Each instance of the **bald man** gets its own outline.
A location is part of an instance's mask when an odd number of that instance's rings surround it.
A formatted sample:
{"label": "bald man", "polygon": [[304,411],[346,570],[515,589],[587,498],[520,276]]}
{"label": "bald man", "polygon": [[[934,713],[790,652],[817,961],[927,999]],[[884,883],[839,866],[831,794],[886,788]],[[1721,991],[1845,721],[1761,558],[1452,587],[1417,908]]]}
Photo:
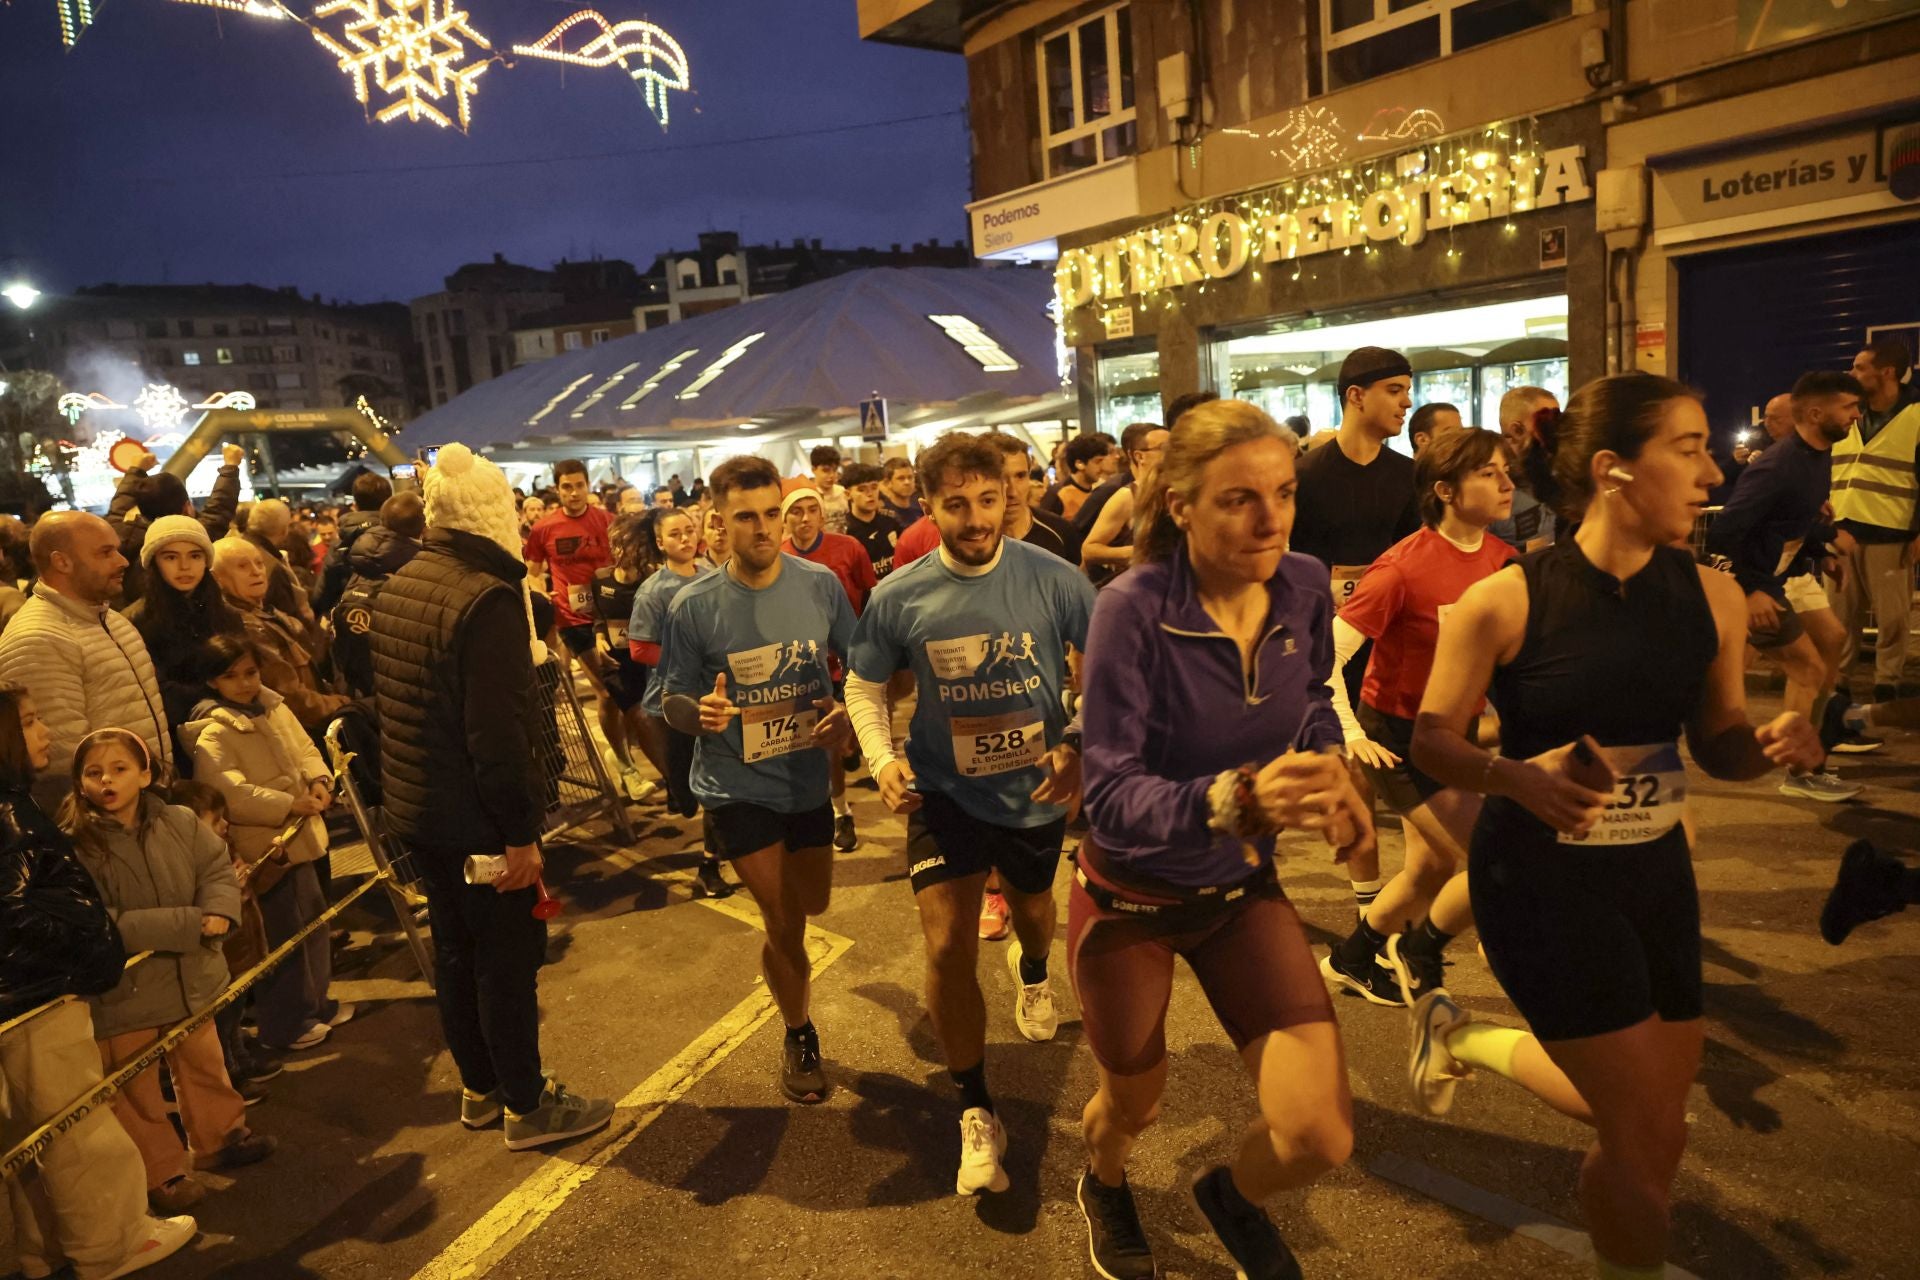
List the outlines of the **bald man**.
{"label": "bald man", "polygon": [[1736,444],[1732,456],[1735,463],[1743,466],[1769,445],[1778,442],[1796,430],[1792,395],[1786,392],[1773,397],[1766,403],[1761,424],[1766,436],[1765,440],[1750,445],[1746,443]]}
{"label": "bald man", "polygon": [[171,761],[170,734],[152,660],[137,629],[111,606],[121,595],[127,565],[116,531],[98,516],[83,512],[57,512],[43,516],[32,530],[29,548],[39,575],[32,597],[0,633],[0,680],[26,688],[52,737],[50,763],[36,781],[35,796],[50,814],[71,789],[71,765],[76,746],[87,733],[103,727],[122,727],[143,737],[155,759]]}

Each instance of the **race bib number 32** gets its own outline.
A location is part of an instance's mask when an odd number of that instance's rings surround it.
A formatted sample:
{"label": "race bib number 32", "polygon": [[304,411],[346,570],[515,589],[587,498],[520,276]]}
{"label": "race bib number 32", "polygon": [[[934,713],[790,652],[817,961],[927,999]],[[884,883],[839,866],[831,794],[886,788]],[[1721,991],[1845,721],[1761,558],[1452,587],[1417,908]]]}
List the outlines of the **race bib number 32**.
{"label": "race bib number 32", "polygon": [[741,715],[742,743],[742,761],[754,763],[784,755],[811,745],[811,734],[818,720],[818,710],[810,706],[782,704],[744,709]]}
{"label": "race bib number 32", "polygon": [[955,766],[962,777],[991,776],[1037,765],[1046,752],[1044,726],[1038,711],[1030,707],[1001,715],[974,717],[954,717],[950,723]]}
{"label": "race bib number 32", "polygon": [[1614,791],[1593,830],[1585,838],[1563,833],[1558,836],[1559,843],[1586,846],[1623,846],[1647,843],[1659,839],[1681,822],[1687,797],[1687,775],[1675,743],[1601,748],[1615,776]]}

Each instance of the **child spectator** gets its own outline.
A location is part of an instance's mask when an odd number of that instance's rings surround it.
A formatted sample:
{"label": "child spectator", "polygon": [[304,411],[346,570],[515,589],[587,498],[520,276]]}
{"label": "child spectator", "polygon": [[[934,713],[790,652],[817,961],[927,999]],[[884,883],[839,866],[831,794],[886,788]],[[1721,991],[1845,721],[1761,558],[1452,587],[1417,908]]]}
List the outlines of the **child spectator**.
{"label": "child spectator", "polygon": [[[92,998],[93,1030],[103,1064],[109,1068],[138,1055],[174,1025],[203,1010],[222,993],[229,978],[220,942],[241,917],[241,895],[224,845],[190,814],[147,792],[153,781],[152,755],[141,737],[125,729],[106,727],[82,738],[72,764],[72,791],[62,815],[83,864],[92,874],[129,952],[154,951],[154,957],[127,970],[113,990]],[[150,1202],[160,1211],[175,1212],[203,1198],[206,1187],[190,1175],[193,1168],[232,1169],[266,1159],[278,1146],[273,1138],[250,1131],[245,1120],[245,1105],[226,1073],[215,1026],[208,1020],[165,1056],[191,1151],[180,1144],[155,1070],[142,1071],[115,1099],[114,1110],[144,1160]]]}
{"label": "child spectator", "polygon": [[[228,848],[243,894],[242,919],[223,941],[223,951],[231,976],[236,979],[260,963],[270,950],[254,886],[250,882],[252,868],[231,850],[227,804],[223,795],[209,783],[184,778],[175,782],[168,792],[170,802],[191,811]],[[228,1005],[215,1018],[229,1077],[249,1106],[265,1097],[264,1083],[284,1070],[278,1059],[266,1053],[256,1041],[249,1043],[241,1029],[251,992]]]}
{"label": "child spectator", "polygon": [[[196,778],[214,787],[226,799],[233,852],[249,869],[248,883],[258,898],[269,948],[281,946],[327,908],[314,864],[329,850],[323,815],[332,800],[331,774],[285,700],[263,685],[260,648],[246,634],[213,636],[202,647],[198,666],[206,695],[180,733],[195,762]],[[331,962],[328,933],[316,929],[294,954],[255,987],[254,1006],[261,1044],[272,1053],[313,1048],[352,1016],[353,1008],[330,1000]]]}

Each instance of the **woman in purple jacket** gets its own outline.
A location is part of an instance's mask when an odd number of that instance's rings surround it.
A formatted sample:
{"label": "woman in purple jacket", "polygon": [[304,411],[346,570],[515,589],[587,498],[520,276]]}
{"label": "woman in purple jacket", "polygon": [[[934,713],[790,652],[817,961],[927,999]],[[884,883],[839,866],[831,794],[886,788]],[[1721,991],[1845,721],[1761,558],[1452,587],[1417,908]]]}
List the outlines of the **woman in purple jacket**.
{"label": "woman in purple jacket", "polygon": [[1083,671],[1086,805],[1090,824],[1071,896],[1068,953],[1086,1037],[1099,1066],[1100,1087],[1083,1114],[1090,1162],[1078,1190],[1096,1270],[1115,1280],[1153,1276],[1155,1266],[1124,1175],[1132,1143],[1156,1117],[1168,1072],[1164,1028],[1175,958],[1184,956],[1254,1079],[1261,1108],[1230,1163],[1207,1169],[1192,1184],[1196,1202],[1244,1276],[1298,1277],[1298,1264],[1259,1204],[1276,1192],[1304,1185],[1347,1159],[1352,1143],[1351,1109],[1341,1040],[1302,926],[1275,879],[1274,837],[1282,828],[1320,832],[1344,857],[1374,839],[1369,816],[1354,793],[1340,753],[1343,734],[1330,702],[1332,604],[1324,566],[1286,551],[1295,511],[1295,446],[1266,414],[1246,402],[1217,400],[1181,417],[1138,515],[1134,568],[1104,591],[1094,612]]}

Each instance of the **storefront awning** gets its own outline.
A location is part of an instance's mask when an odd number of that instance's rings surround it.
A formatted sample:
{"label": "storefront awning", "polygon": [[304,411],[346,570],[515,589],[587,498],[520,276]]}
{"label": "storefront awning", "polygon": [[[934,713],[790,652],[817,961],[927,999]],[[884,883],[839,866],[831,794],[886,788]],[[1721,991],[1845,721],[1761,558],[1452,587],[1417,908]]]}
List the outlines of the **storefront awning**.
{"label": "storefront awning", "polygon": [[1058,404],[1061,385],[1050,273],[1031,269],[882,268],[859,271],[532,364],[483,383],[410,424],[404,436],[408,446],[436,445],[457,440],[472,446],[508,447],[577,441],[668,443],[720,427],[786,434],[809,425],[853,417],[862,400],[884,397],[895,420],[964,405],[974,412],[997,403],[1011,415],[1042,400]]}

